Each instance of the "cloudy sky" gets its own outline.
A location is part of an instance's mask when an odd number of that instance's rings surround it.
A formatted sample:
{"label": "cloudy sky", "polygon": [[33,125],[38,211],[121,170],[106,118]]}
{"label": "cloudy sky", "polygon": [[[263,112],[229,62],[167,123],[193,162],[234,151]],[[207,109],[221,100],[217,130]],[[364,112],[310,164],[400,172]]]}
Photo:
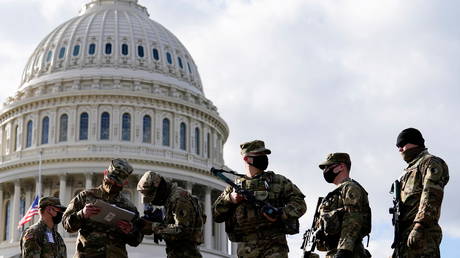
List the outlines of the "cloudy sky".
{"label": "cloudy sky", "polygon": [[[230,135],[225,146],[226,164],[235,170],[243,170],[238,150],[239,142],[261,138],[272,151],[270,169],[287,176],[299,186],[307,197],[309,211],[301,220],[301,231],[311,224],[312,210],[318,196],[323,196],[334,187],[325,182],[317,165],[330,152],[344,151],[350,153],[353,162],[352,176],[367,188],[373,212],[373,229],[369,249],[375,257],[387,257],[391,252],[392,230],[388,208],[391,204],[391,196],[387,193],[392,181],[400,175],[405,165],[395,146],[396,135],[404,128],[417,127],[423,132],[429,151],[443,158],[449,164],[451,179],[446,188],[441,221],[444,234],[441,247],[443,257],[460,257],[460,251],[457,247],[460,242],[460,209],[454,198],[460,194],[459,181],[455,173],[460,169],[458,136],[460,131],[460,122],[458,118],[460,91],[460,30],[458,26],[459,1],[389,0],[283,0],[139,0],[149,10],[151,17],[172,31],[186,46],[198,64],[207,97],[213,101],[230,127]],[[1,101],[15,92],[28,57],[42,38],[54,28],[77,14],[85,0],[0,0],[0,65]],[[300,257],[300,235],[289,238],[291,257]]]}

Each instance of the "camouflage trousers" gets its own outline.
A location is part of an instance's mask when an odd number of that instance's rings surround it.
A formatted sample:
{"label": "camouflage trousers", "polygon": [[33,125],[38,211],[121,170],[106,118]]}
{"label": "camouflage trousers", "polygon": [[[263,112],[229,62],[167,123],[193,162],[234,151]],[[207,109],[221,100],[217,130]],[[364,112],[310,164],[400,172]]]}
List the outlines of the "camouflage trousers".
{"label": "camouflage trousers", "polygon": [[402,236],[401,240],[397,248],[394,252],[392,256],[394,258],[440,258],[440,253],[439,246],[441,242],[442,236],[442,232],[439,226],[437,225],[431,228],[424,229],[423,235],[423,239],[416,246],[411,248],[407,246],[407,241],[412,227],[404,230]]}
{"label": "camouflage trousers", "polygon": [[282,237],[278,237],[273,239],[265,240],[260,240],[245,242],[238,243],[238,251],[237,249],[238,258],[288,258],[288,254],[289,250],[285,236],[283,235]]}
{"label": "camouflage trousers", "polygon": [[[363,244],[360,241],[355,247],[353,251],[352,258],[367,258],[372,257],[368,250],[364,248]],[[328,258],[333,258],[337,252],[337,249],[332,250],[328,251],[325,257]]]}
{"label": "camouflage trousers", "polygon": [[188,241],[166,241],[166,248],[167,258],[185,258],[183,257],[192,258],[201,258],[202,256],[198,248],[196,243]]}

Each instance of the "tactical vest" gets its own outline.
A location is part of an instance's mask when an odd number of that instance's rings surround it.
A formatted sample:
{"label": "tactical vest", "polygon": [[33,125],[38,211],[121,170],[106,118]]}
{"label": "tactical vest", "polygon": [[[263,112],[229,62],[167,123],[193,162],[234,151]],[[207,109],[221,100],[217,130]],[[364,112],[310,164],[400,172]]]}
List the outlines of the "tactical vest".
{"label": "tactical vest", "polygon": [[[280,222],[274,223],[268,221],[261,213],[261,207],[256,207],[254,204],[244,201],[234,206],[231,212],[232,216],[227,220],[225,221],[226,229],[230,240],[234,242],[245,242],[271,238],[276,235],[282,235],[286,234],[284,224]],[[282,208],[286,202],[286,196],[283,196],[283,179],[271,171],[267,171],[254,178],[239,178],[236,183],[246,190],[253,192],[256,199],[271,204],[273,207]]]}
{"label": "tactical vest", "polygon": [[[422,152],[420,157],[412,163],[405,169],[405,173],[401,176],[400,180],[401,184],[401,199],[402,203],[401,212],[401,217],[402,229],[407,228],[411,226],[418,212],[422,194],[423,190],[426,173],[428,167],[433,160],[435,160],[440,163],[444,168],[442,169],[448,170],[447,166],[443,160],[437,157],[430,154],[426,150]],[[436,214],[438,219],[440,214]]]}
{"label": "tactical vest", "polygon": [[193,204],[196,214],[196,218],[193,229],[193,236],[192,236],[194,240],[197,244],[202,244],[204,241],[203,227],[206,222],[207,217],[206,216],[204,212],[203,208],[199,201],[199,200],[196,196],[192,195],[190,195],[192,204]]}
{"label": "tactical vest", "polygon": [[[343,204],[342,196],[344,187],[350,183],[354,183],[360,187],[367,197],[368,194],[364,188],[356,181],[352,180],[352,181],[346,182],[342,184],[333,191],[329,193],[323,200],[320,207],[321,215],[318,226],[321,228],[321,232],[317,236],[317,249],[321,251],[328,251],[337,248],[339,240],[341,235],[343,216],[345,212],[345,208]],[[368,198],[363,198],[360,207],[363,207],[364,223],[361,228],[360,234],[362,238],[369,235],[371,231],[371,209],[369,205]]]}
{"label": "tactical vest", "polygon": [[[203,243],[204,241],[203,227],[205,223],[207,218],[205,214],[202,206],[198,198],[182,188],[176,187],[180,193],[181,198],[184,198],[189,201],[192,205],[195,213],[192,219],[194,220],[190,227],[184,228],[184,232],[180,234],[174,235],[169,235],[165,236],[165,239],[173,241],[179,241],[183,240],[195,242],[198,245]],[[175,224],[173,212],[171,207],[167,207],[166,222],[168,224]]]}

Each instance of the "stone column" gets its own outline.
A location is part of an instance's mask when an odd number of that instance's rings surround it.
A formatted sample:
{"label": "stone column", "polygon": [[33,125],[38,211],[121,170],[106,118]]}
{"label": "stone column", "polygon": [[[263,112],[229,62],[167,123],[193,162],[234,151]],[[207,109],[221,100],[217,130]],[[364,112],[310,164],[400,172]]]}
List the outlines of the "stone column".
{"label": "stone column", "polygon": [[[32,188],[29,187],[31,186],[27,186],[25,196],[25,212],[26,214],[33,201],[32,192]],[[28,227],[28,225],[33,225],[29,222],[24,225],[25,226],[24,228]]]}
{"label": "stone column", "polygon": [[92,182],[93,176],[93,172],[89,172],[85,174],[85,189],[89,189],[93,188],[93,182],[92,184],[93,180]]}
{"label": "stone column", "polygon": [[10,222],[11,220],[10,229],[10,242],[12,243],[18,240],[18,236],[19,230],[18,232],[17,227],[20,217],[19,219],[20,199],[20,191],[21,191],[19,178],[14,183],[14,190],[13,203],[10,215]]}
{"label": "stone column", "polygon": [[[4,199],[3,184],[0,184],[0,206],[2,211],[0,213],[0,217],[1,219],[4,212],[5,212],[4,209],[3,203]],[[4,229],[4,221],[0,220],[0,243],[3,239],[5,227]],[[7,218],[2,218],[5,219]]]}
{"label": "stone column", "polygon": [[[43,192],[43,186],[40,186],[39,177],[35,177],[36,186],[35,187],[35,195],[34,193],[33,198],[35,201],[35,198],[38,194],[39,198],[43,195],[42,194],[38,192],[41,191]],[[30,223],[32,224],[38,221],[39,216],[37,215],[35,215],[31,221]],[[43,181],[43,177],[42,175],[42,179]]]}
{"label": "stone column", "polygon": [[187,181],[186,184],[186,190],[190,193],[192,194],[193,184],[192,182]]}
{"label": "stone column", "polygon": [[225,223],[220,223],[218,224],[219,226],[220,237],[221,245],[221,250],[226,254],[228,254],[228,242],[227,235],[225,231]]}
{"label": "stone column", "polygon": [[[67,182],[67,174],[63,173],[65,174],[60,175],[59,192],[59,197],[61,204],[64,204],[64,206],[67,202],[66,198]],[[61,236],[65,237],[65,232],[61,224],[61,222],[58,226],[58,231],[61,235]]]}
{"label": "stone column", "polygon": [[205,236],[205,247],[209,249],[212,249],[212,226],[213,220],[212,222],[211,193],[211,188],[207,187],[205,189],[205,213],[208,219],[206,219],[204,234]]}
{"label": "stone column", "polygon": [[237,257],[237,251],[238,245],[236,243],[232,242],[231,245],[231,253],[232,257]]}
{"label": "stone column", "polygon": [[[135,188],[134,190],[133,203],[137,208],[140,215],[142,216],[144,213],[143,214],[144,208],[144,206],[142,202],[142,194],[139,193]],[[143,175],[135,175],[136,181],[136,182],[140,182],[139,181],[142,176]]]}
{"label": "stone column", "polygon": [[59,192],[59,198],[62,204],[63,203],[67,203],[66,198],[67,179],[67,174],[64,174],[60,175]]}

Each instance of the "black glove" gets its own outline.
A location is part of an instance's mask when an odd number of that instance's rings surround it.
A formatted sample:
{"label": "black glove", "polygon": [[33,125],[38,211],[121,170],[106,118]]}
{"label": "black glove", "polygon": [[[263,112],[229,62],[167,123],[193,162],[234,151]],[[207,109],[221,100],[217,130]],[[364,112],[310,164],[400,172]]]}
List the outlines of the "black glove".
{"label": "black glove", "polygon": [[282,212],[282,210],[272,206],[269,204],[267,204],[262,207],[261,211],[268,216],[273,219],[276,220],[281,216]]}
{"label": "black glove", "polygon": [[353,254],[352,251],[342,249],[338,249],[337,253],[335,254],[334,258],[351,258]]}

